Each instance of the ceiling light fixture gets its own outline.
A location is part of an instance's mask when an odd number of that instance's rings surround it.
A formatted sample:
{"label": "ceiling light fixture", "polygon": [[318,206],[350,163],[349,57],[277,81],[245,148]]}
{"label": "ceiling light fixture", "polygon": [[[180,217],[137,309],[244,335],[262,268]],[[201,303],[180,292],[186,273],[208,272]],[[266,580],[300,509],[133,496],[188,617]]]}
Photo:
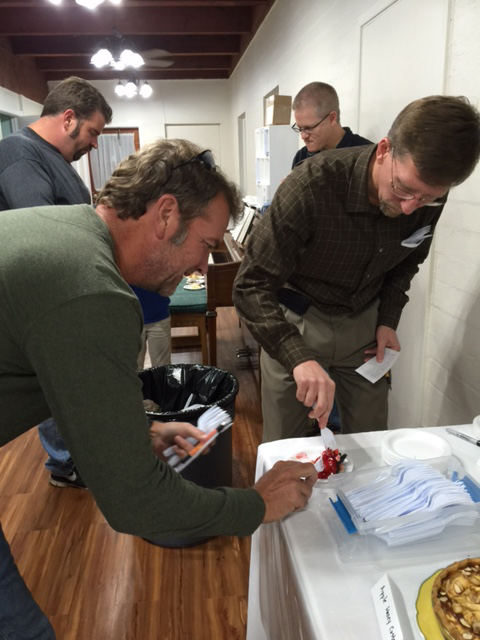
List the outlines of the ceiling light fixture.
{"label": "ceiling light fixture", "polygon": [[116,95],[120,97],[124,97],[125,95],[125,87],[121,81],[119,80],[114,90]]}
{"label": "ceiling light fixture", "polygon": [[99,44],[99,50],[91,57],[91,62],[95,67],[100,68],[109,65],[116,70],[123,70],[127,67],[138,68],[144,64],[142,56],[136,52],[133,43],[127,39],[114,29],[112,38],[107,38]]}
{"label": "ceiling light fixture", "polygon": [[139,92],[142,97],[146,99],[150,97],[153,93],[153,90],[151,86],[148,82],[149,81],[144,81],[141,87]]}
{"label": "ceiling light fixture", "polygon": [[137,93],[137,85],[135,81],[131,80],[129,80],[125,86],[125,96],[128,98],[133,98]]}
{"label": "ceiling light fixture", "polygon": [[153,90],[151,86],[148,81],[144,80],[139,90],[139,80],[131,78],[124,86],[123,82],[120,79],[114,89],[116,95],[120,97],[132,98],[138,95],[142,96],[144,99],[148,99],[153,94]]}

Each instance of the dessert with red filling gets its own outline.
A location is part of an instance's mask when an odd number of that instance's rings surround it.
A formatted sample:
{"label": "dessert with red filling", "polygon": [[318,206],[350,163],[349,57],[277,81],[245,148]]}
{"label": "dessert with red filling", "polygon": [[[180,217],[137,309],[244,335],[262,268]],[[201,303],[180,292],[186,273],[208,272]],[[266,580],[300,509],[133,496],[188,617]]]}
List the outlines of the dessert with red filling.
{"label": "dessert with red filling", "polygon": [[332,475],[343,471],[343,462],[346,458],[346,454],[340,454],[338,449],[333,450],[327,447],[314,462],[316,463],[320,458],[323,463],[323,470],[318,472],[318,479],[325,479]]}

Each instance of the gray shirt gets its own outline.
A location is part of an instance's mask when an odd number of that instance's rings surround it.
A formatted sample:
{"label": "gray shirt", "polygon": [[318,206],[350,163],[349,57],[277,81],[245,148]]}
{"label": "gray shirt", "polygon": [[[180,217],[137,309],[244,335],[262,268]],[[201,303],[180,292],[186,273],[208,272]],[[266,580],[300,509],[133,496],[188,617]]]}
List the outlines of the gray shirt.
{"label": "gray shirt", "polygon": [[89,204],[91,200],[89,190],[73,167],[64,159],[59,150],[28,127],[24,128],[0,141],[0,211],[25,207],[46,205]]}

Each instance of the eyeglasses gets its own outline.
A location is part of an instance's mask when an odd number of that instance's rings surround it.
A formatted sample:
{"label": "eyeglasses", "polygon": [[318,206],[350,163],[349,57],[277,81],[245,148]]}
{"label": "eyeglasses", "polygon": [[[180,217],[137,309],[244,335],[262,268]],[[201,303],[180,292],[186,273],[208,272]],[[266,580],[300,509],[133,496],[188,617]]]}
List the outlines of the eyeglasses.
{"label": "eyeglasses", "polygon": [[331,112],[329,112],[316,124],[312,126],[303,127],[299,127],[296,123],[291,127],[295,132],[300,133],[307,133],[307,134],[311,132],[317,127],[329,116]]}
{"label": "eyeglasses", "polygon": [[207,170],[212,171],[216,171],[216,165],[215,160],[213,154],[210,150],[205,150],[191,159],[173,167],[171,171],[190,164],[197,162],[201,163]]}
{"label": "eyeglasses", "polygon": [[417,200],[421,206],[427,206],[434,207],[443,205],[445,203],[442,201],[435,201],[429,200],[423,197],[418,197],[403,189],[399,187],[394,184],[393,165],[395,159],[394,156],[394,151],[392,147],[391,177],[390,186],[392,191],[394,195],[400,199],[408,201]]}

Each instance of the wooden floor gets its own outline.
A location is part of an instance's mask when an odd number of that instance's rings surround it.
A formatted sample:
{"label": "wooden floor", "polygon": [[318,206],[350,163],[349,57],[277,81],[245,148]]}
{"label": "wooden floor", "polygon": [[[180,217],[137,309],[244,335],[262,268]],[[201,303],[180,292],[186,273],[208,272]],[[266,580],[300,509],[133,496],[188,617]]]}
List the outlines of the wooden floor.
{"label": "wooden floor", "polygon": [[[137,538],[117,533],[110,528],[87,491],[53,488],[48,483],[48,475],[43,466],[46,456],[39,442],[36,430],[32,430],[0,450],[0,517],[19,569],[35,598],[52,622],[59,640],[243,640],[246,634],[247,597],[250,539],[218,538],[198,547],[186,549],[162,549]],[[233,372],[240,381],[233,432],[234,466],[234,486],[245,487],[253,484],[256,450],[260,441],[261,423],[259,392],[252,370],[236,359],[235,351],[243,345],[237,317],[233,309],[220,309],[218,323],[218,366]],[[174,354],[173,361],[202,362],[199,349],[193,356]]]}

